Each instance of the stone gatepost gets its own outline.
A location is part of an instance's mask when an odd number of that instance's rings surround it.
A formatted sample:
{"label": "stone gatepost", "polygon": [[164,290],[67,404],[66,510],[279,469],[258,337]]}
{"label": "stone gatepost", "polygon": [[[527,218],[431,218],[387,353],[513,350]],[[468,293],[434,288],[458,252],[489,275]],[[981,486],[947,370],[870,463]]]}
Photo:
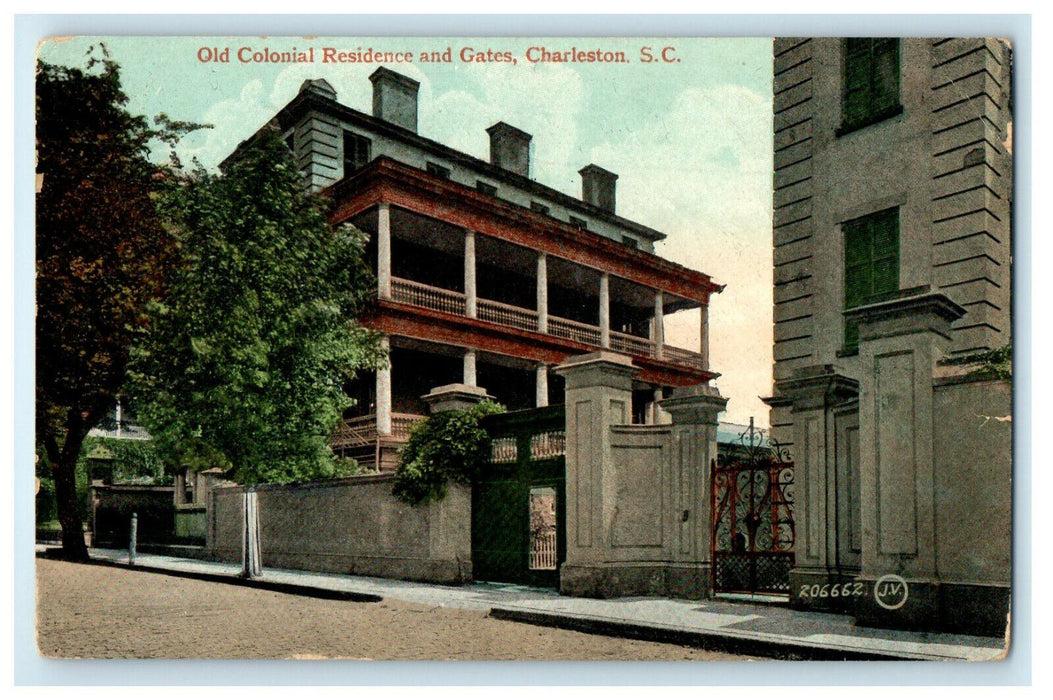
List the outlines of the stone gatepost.
{"label": "stone gatepost", "polygon": [[672,418],[672,425],[631,425],[632,381],[637,372],[629,357],[602,351],[572,358],[554,370],[565,378],[566,440],[566,559],[560,570],[560,590],[567,595],[602,597],[658,595],[692,598],[707,597],[710,588],[709,495],[710,462],[716,457],[717,416],[728,402],[714,389],[704,386],[680,389],[661,406]]}
{"label": "stone gatepost", "polygon": [[431,392],[421,397],[429,407],[429,413],[434,414],[444,411],[459,410],[465,410],[485,400],[494,400],[494,396],[488,395],[484,388],[456,383],[433,388]]}
{"label": "stone gatepost", "polygon": [[610,560],[607,526],[613,519],[612,507],[615,500],[610,425],[630,423],[631,417],[632,381],[638,370],[632,366],[630,358],[606,350],[574,357],[553,369],[565,379],[566,441],[566,558],[560,570],[560,586],[562,594],[605,597],[610,594],[606,562]]}
{"label": "stone gatepost", "polygon": [[821,590],[852,581],[858,573],[858,562],[851,559],[853,510],[859,508],[859,494],[851,488],[858,466],[853,464],[846,446],[838,446],[839,429],[837,412],[842,405],[853,400],[858,392],[858,383],[830,364],[797,369],[790,378],[776,383],[776,391],[784,405],[790,405],[793,415],[793,448],[790,457],[794,464],[795,564],[790,573],[791,603],[794,608],[844,610],[851,609],[852,602],[841,597],[800,595],[801,591]]}
{"label": "stone gatepost", "polygon": [[873,304],[846,312],[846,319],[858,321],[860,382],[859,426],[863,540],[861,577],[869,594],[856,600],[858,624],[930,629],[939,614],[939,582],[935,550],[934,396],[933,381],[936,366],[950,342],[950,324],[966,311],[943,294],[922,290],[914,296]]}
{"label": "stone gatepost", "polygon": [[666,595],[683,598],[697,598],[711,596],[711,514],[710,510],[711,466],[717,455],[718,414],[725,410],[728,399],[721,396],[716,389],[705,385],[675,389],[672,396],[660,402],[661,409],[672,417],[670,454],[678,511],[674,561],[666,570]]}

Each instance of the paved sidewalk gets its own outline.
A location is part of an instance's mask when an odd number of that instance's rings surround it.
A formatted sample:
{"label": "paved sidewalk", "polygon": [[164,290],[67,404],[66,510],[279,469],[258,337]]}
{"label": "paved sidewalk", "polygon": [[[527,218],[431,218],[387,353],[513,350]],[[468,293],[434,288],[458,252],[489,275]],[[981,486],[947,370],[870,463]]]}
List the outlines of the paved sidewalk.
{"label": "paved sidewalk", "polygon": [[[718,600],[692,601],[657,598],[629,598],[605,600],[564,597],[554,591],[503,584],[472,583],[457,587],[364,577],[265,568],[263,576],[248,583],[238,577],[241,566],[151,554],[138,554],[136,568],[279,590],[298,594],[364,600],[390,598],[426,605],[489,611],[492,616],[526,623],[696,646],[702,648],[788,659],[829,659],[996,660],[1006,653],[1001,640],[961,635],[909,632],[855,627],[850,616],[796,611],[785,607]],[[92,556],[98,562],[127,566],[128,551],[92,549]]]}

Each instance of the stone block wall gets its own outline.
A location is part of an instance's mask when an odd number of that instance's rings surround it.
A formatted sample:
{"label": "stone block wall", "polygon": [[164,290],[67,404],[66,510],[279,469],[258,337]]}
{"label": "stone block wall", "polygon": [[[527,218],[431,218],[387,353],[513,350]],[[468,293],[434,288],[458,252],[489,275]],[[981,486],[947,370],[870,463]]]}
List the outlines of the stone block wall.
{"label": "stone block wall", "polygon": [[[406,505],[392,497],[393,475],[383,474],[307,484],[257,487],[264,567],[283,568],[445,583],[460,583],[471,579],[470,490],[452,484],[444,501],[418,507]],[[242,487],[227,487],[214,490],[209,503],[208,544],[211,558],[223,561],[241,561]]]}

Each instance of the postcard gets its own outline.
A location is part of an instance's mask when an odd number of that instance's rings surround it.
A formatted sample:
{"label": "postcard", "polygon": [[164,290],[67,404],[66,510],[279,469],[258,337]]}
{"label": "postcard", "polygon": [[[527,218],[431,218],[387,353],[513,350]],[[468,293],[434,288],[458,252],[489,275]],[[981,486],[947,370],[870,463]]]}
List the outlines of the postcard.
{"label": "postcard", "polygon": [[1005,38],[195,36],[50,37],[38,46],[36,81],[37,644],[42,657],[62,659],[647,660],[844,659],[1001,661],[1011,646],[1014,385],[1012,379],[1013,47]]}

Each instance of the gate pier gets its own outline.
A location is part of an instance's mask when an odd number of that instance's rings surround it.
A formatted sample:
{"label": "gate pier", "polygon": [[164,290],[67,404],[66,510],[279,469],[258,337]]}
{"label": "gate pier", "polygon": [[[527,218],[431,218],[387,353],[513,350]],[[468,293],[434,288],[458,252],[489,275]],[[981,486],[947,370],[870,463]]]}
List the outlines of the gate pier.
{"label": "gate pier", "polygon": [[566,380],[566,558],[560,570],[560,589],[563,594],[593,597],[660,595],[690,598],[708,597],[710,576],[709,503],[705,490],[709,480],[709,466],[716,455],[717,416],[728,402],[714,388],[702,385],[678,390],[661,407],[673,417],[671,425],[630,425],[633,376],[638,372],[628,357],[603,351],[572,358],[554,370]]}

